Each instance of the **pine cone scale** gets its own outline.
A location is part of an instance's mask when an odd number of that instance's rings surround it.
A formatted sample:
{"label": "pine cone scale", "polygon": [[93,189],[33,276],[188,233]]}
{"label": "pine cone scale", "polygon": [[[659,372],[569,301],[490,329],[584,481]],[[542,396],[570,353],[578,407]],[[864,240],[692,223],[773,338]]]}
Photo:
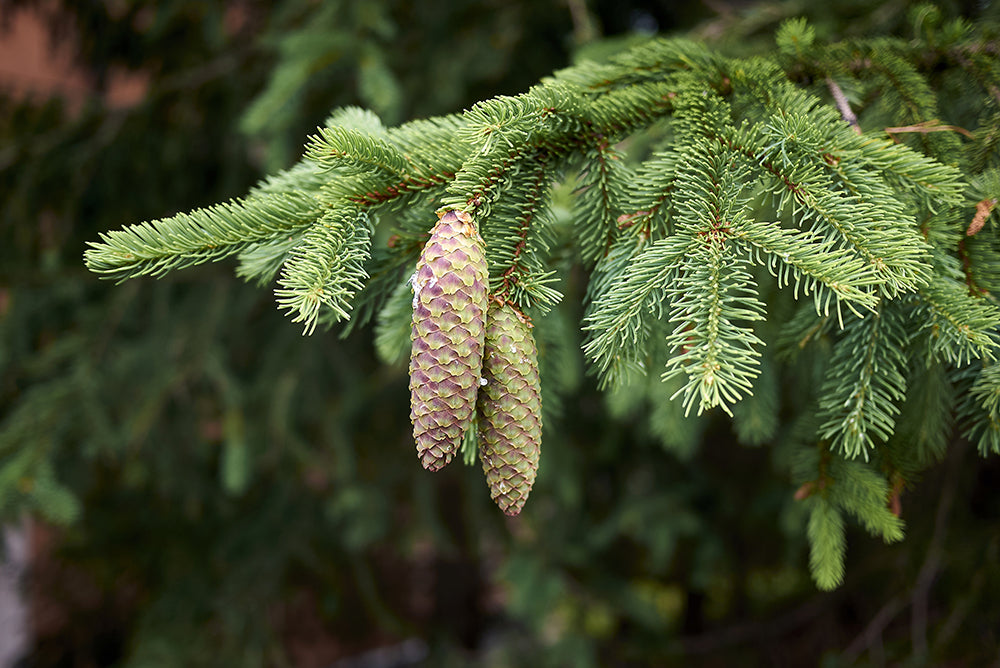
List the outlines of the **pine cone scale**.
{"label": "pine cone scale", "polygon": [[423,467],[437,471],[452,460],[472,419],[482,359],[487,278],[485,252],[482,240],[467,214],[450,211],[439,219],[421,253],[412,282],[414,292],[410,369],[411,415],[418,455]]}
{"label": "pine cone scale", "polygon": [[491,303],[488,311],[482,377],[486,384],[480,389],[478,403],[481,458],[492,498],[507,515],[515,515],[520,512],[534,483],[538,467],[542,426],[540,388],[535,344],[529,326],[509,304],[500,305]]}

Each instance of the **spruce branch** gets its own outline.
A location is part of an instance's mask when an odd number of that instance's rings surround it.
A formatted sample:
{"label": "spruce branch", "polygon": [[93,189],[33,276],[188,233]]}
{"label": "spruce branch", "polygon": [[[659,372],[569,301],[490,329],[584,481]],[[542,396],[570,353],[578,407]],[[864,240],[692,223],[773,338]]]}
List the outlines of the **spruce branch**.
{"label": "spruce branch", "polygon": [[336,169],[342,174],[380,172],[389,179],[395,180],[405,177],[409,170],[409,166],[403,155],[386,140],[376,135],[338,126],[320,128],[318,134],[310,138],[306,146],[306,157],[322,168],[328,170]]}
{"label": "spruce branch", "polygon": [[248,197],[272,195],[300,195],[304,193],[316,196],[328,181],[328,177],[319,166],[308,160],[302,160],[289,168],[268,176],[260,181],[250,190]]}
{"label": "spruce branch", "polygon": [[821,315],[809,304],[803,303],[796,310],[793,316],[783,324],[780,334],[777,338],[776,353],[777,358],[784,361],[794,361],[810,344],[814,344],[818,340],[824,340],[836,324],[831,315]]}
{"label": "spruce branch", "polygon": [[561,299],[561,294],[549,286],[553,280],[553,272],[547,269],[546,260],[551,247],[551,233],[550,196],[553,177],[548,154],[543,152],[516,172],[508,176],[510,185],[491,211],[491,215],[481,221],[480,226],[484,234],[493,240],[486,252],[491,272],[490,282],[492,294],[524,308],[539,308],[543,311]]}
{"label": "spruce branch", "polygon": [[873,268],[882,286],[893,294],[913,291],[927,280],[929,254],[927,247],[915,228],[890,223],[907,217],[901,205],[888,188],[858,180],[841,166],[838,172],[832,171],[828,152],[820,144],[821,134],[809,118],[788,116],[773,119],[763,132],[753,128],[726,132],[717,136],[718,142],[763,168],[773,178],[766,187],[776,197],[778,210],[791,209],[800,225],[809,224],[825,241],[851,250]]}
{"label": "spruce branch", "polygon": [[653,39],[610,57],[607,63],[600,64],[586,62],[578,66],[558,71],[551,77],[554,81],[582,88],[596,98],[618,91],[661,80],[666,75],[691,72],[702,73],[720,71],[722,58],[699,41],[680,39]]}
{"label": "spruce branch", "polygon": [[623,189],[622,184],[631,180],[627,173],[627,168],[622,165],[622,155],[612,147],[606,138],[598,137],[594,145],[583,152],[580,162],[580,171],[577,175],[574,205],[574,226],[578,251],[585,265],[592,267],[600,257],[609,251],[617,232],[617,212],[620,208],[615,201],[617,194]]}
{"label": "spruce branch", "polygon": [[937,360],[927,363],[918,355],[914,355],[908,376],[906,397],[897,420],[894,433],[888,444],[887,453],[895,468],[909,477],[944,457],[954,425],[955,391],[945,365]]}
{"label": "spruce branch", "polygon": [[[413,205],[416,199],[437,197],[455,177],[470,149],[462,137],[465,122],[459,114],[416,120],[375,134],[372,140],[380,140],[369,159],[385,160],[384,169],[380,169],[381,179],[366,171],[355,171],[353,176],[362,180],[333,179],[329,182],[332,196],[344,198],[361,207],[380,207],[389,205],[397,209]],[[342,150],[336,142],[328,150],[335,151]],[[359,154],[366,148],[362,145],[356,148]],[[336,160],[331,160],[330,166],[338,165]],[[321,142],[318,146],[321,152],[325,143]]]}
{"label": "spruce branch", "polygon": [[903,537],[903,522],[889,509],[890,488],[885,478],[863,462],[833,457],[830,463],[829,474],[834,481],[829,487],[828,499],[843,510],[855,516],[865,527],[870,534],[879,536],[888,543],[901,541]]}
{"label": "spruce branch", "polygon": [[751,257],[756,264],[766,267],[777,280],[779,288],[793,284],[793,293],[797,299],[800,289],[804,296],[812,295],[817,313],[829,315],[831,303],[836,308],[839,322],[843,320],[840,310],[841,299],[859,317],[863,313],[857,309],[873,310],[879,299],[871,289],[880,283],[871,266],[846,249],[838,247],[835,241],[821,236],[813,231],[802,232],[782,227],[777,223],[761,221],[747,221],[731,228],[733,237],[740,240],[750,249]]}
{"label": "spruce branch", "polygon": [[301,242],[303,233],[299,232],[286,237],[263,243],[250,245],[238,255],[239,263],[236,270],[236,275],[247,281],[255,281],[259,286],[263,286],[271,282],[290,256],[291,251]]}
{"label": "spruce branch", "polygon": [[335,320],[348,319],[353,295],[362,288],[368,276],[364,269],[364,263],[368,256],[371,230],[368,215],[363,210],[348,210],[328,212],[309,230],[300,243],[291,250],[289,260],[284,264],[275,293],[279,307],[293,314],[293,322],[303,322],[305,335],[314,332],[323,306],[328,307]]}
{"label": "spruce branch", "polygon": [[618,138],[629,132],[645,128],[674,111],[680,81],[691,80],[690,77],[658,80],[611,92],[593,101],[590,105],[586,106],[580,116],[588,126],[592,133]]}
{"label": "spruce branch", "polygon": [[677,326],[667,339],[673,350],[663,379],[687,376],[687,381],[671,398],[681,396],[686,415],[697,402],[698,414],[717,405],[731,415],[731,406],[753,390],[753,381],[759,373],[759,352],[755,349],[763,343],[746,323],[764,319],[764,305],[759,301],[751,275],[718,244],[708,242],[694,248],[694,252],[686,257],[679,276],[669,290],[672,297],[670,321]]}
{"label": "spruce branch", "polygon": [[920,205],[932,213],[962,204],[964,184],[961,172],[954,167],[929,158],[904,145],[870,135],[864,135],[852,141],[844,142],[841,156],[858,159],[875,170],[896,190],[917,198]]}
{"label": "spruce branch", "polygon": [[674,182],[684,157],[684,147],[675,147],[674,149],[658,152],[642,163],[629,178],[629,186],[621,206],[625,212],[618,220],[620,227],[636,227],[640,233],[649,238],[657,239],[673,232],[672,215],[672,197],[675,189]]}
{"label": "spruce branch", "polygon": [[467,158],[447,187],[447,194],[441,205],[442,210],[461,210],[473,213],[477,219],[490,216],[492,202],[502,195],[509,171],[516,168],[524,160],[531,161],[537,153],[539,136],[538,124],[542,117],[542,109],[530,100],[518,98],[507,98],[503,100],[492,100],[493,104],[481,103],[467,113],[471,119],[462,136],[473,148],[471,156]]}
{"label": "spruce branch", "polygon": [[321,210],[318,201],[307,192],[291,192],[280,194],[262,194],[197,210],[191,213],[129,226],[125,228],[100,234],[100,242],[90,242],[84,260],[91,271],[120,280],[146,275],[160,277],[173,270],[221,259],[239,252],[261,241],[268,241],[294,234],[316,220]]}
{"label": "spruce branch", "polygon": [[730,407],[752,390],[752,381],[759,372],[759,352],[754,348],[762,343],[748,324],[764,318],[764,306],[758,299],[756,285],[748,271],[746,258],[737,257],[731,246],[732,226],[741,224],[746,217],[745,170],[731,167],[732,156],[726,152],[707,154],[692,150],[677,180],[677,189],[691,197],[678,203],[676,222],[679,235],[690,235],[693,242],[687,255],[681,259],[677,279],[666,289],[670,299],[669,321],[676,326],[667,339],[672,351],[664,379],[687,375],[687,382],[674,396],[682,395],[686,413],[697,401],[698,413],[718,405],[731,415]]}
{"label": "spruce branch", "polygon": [[929,338],[931,351],[934,356],[957,366],[964,366],[974,359],[992,360],[996,358],[998,339],[997,324],[1000,319],[1000,310],[987,300],[970,296],[965,286],[957,281],[942,276],[921,289],[915,315],[915,322],[920,323],[921,329]]}
{"label": "spruce branch", "polygon": [[677,278],[681,259],[691,251],[696,242],[688,237],[672,236],[654,242],[637,254],[625,244],[618,244],[602,267],[612,279],[608,287],[596,296],[586,317],[584,329],[589,335],[583,351],[597,367],[602,379],[602,385],[617,385],[624,380],[628,369],[642,366],[647,338],[650,331],[650,320],[659,318],[664,312],[663,304],[670,286]]}
{"label": "spruce branch", "polygon": [[385,364],[400,364],[409,358],[411,346],[412,306],[413,293],[408,281],[399,283],[378,314],[375,329],[375,337],[374,341],[376,352]]}
{"label": "spruce branch", "polygon": [[471,149],[462,137],[462,133],[467,121],[461,114],[450,115],[414,120],[388,130],[387,138],[406,158],[414,173],[414,179],[438,183],[444,183],[452,179]]}
{"label": "spruce branch", "polygon": [[819,588],[825,590],[832,590],[842,583],[844,575],[844,561],[846,550],[845,526],[841,512],[823,494],[817,494],[806,500],[809,512],[807,531],[810,547],[810,569],[814,580]]}
{"label": "spruce branch", "polygon": [[822,71],[834,67],[848,73],[880,93],[877,104],[888,110],[891,116],[904,118],[908,122],[918,122],[934,117],[937,106],[937,98],[927,81],[911,61],[915,59],[909,49],[898,40],[879,38],[865,41],[851,41],[824,47],[817,52],[815,66]]}
{"label": "spruce branch", "polygon": [[894,512],[890,502],[894,493],[884,475],[876,471],[870,463],[846,459],[831,451],[827,441],[821,439],[816,446],[800,450],[793,461],[794,478],[804,481],[794,495],[795,500],[803,503],[809,514],[806,528],[810,546],[810,567],[814,580],[821,589],[833,589],[843,581],[846,546],[844,514],[853,515],[870,534],[879,536],[887,543],[902,541],[904,524]]}
{"label": "spruce branch", "polygon": [[603,141],[606,135],[615,136],[647,126],[672,109],[672,93],[668,84],[657,82],[610,93],[586,106],[580,104],[579,92],[557,81],[549,81],[516,98],[503,97],[479,103],[466,113],[467,124],[459,136],[476,148],[448,188],[449,196],[444,199],[441,209],[456,208],[476,212],[478,216],[488,216],[493,202],[502,194],[506,172],[516,169],[522,160],[531,159],[537,150],[551,156],[553,168],[561,167],[595,141]]}
{"label": "spruce branch", "polygon": [[981,455],[1000,454],[1000,365],[994,364],[983,368],[975,376],[968,393],[961,406],[960,412],[965,423],[964,435],[971,441],[975,443]]}
{"label": "spruce branch", "polygon": [[876,444],[875,439],[883,442],[891,435],[906,386],[905,371],[907,367],[905,352],[908,344],[907,327],[896,305],[883,301],[872,316],[848,321],[844,328],[843,338],[835,347],[820,394],[819,417],[822,421],[818,437],[830,441],[833,449],[849,458],[862,457],[867,461]]}
{"label": "spruce branch", "polygon": [[778,372],[773,359],[765,350],[760,359],[760,373],[754,382],[753,393],[747,396],[733,407],[733,428],[739,442],[744,445],[761,446],[773,441],[777,435],[782,422],[779,414],[781,402]]}

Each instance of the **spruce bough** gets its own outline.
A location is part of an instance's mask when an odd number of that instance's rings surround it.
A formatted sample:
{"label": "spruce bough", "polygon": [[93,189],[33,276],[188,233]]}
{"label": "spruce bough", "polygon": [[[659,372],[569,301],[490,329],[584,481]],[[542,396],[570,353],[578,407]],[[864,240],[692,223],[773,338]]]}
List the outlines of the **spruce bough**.
{"label": "spruce bough", "polygon": [[[510,314],[541,322],[563,297],[556,287],[574,265],[587,270],[584,352],[603,386],[627,392],[638,378],[661,372],[665,384],[656,402],[677,401],[686,416],[723,410],[747,442],[772,444],[788,471],[790,492],[804,506],[812,572],[821,588],[835,587],[843,577],[846,515],[889,542],[903,538],[899,494],[905,482],[941,457],[957,428],[983,455],[1000,453],[1000,384],[997,361],[1000,240],[994,204],[1000,194],[1000,115],[997,111],[1000,73],[989,36],[960,25],[934,38],[820,44],[804,21],[789,21],[780,29],[773,54],[733,59],[690,40],[652,40],[600,63],[586,62],[556,73],[522,95],[485,100],[465,112],[387,128],[371,113],[352,108],[336,111],[312,139],[301,163],[262,182],[243,199],[105,234],[85,252],[89,268],[114,280],[153,274],[236,255],[241,277],[275,285],[277,302],[306,329],[350,318],[353,327],[378,317],[381,333],[412,319],[411,389],[415,438],[423,465],[435,470],[451,459],[463,437],[478,436],[491,493],[505,511],[519,511],[534,479],[541,431],[540,395],[534,361],[490,361],[491,327],[516,338],[526,360],[535,347]],[[950,85],[964,85],[981,104],[958,106],[933,91],[944,76]],[[783,377],[798,383],[788,396],[780,397],[775,380],[763,380]],[[371,247],[379,228],[388,231],[388,242]],[[779,407],[790,429],[777,429]],[[517,465],[496,463],[513,452]],[[517,497],[503,490],[515,480]]]}

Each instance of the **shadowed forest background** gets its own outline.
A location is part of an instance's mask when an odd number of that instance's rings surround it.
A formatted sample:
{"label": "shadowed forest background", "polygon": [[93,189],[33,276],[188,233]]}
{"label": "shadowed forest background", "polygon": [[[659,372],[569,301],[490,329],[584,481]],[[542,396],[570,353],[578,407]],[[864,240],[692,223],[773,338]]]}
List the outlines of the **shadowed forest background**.
{"label": "shadowed forest background", "polygon": [[[401,666],[884,665],[989,665],[1000,652],[1000,458],[979,456],[957,433],[945,459],[901,493],[906,540],[888,546],[851,527],[845,584],[820,593],[810,579],[803,516],[789,500],[796,490],[770,446],[790,435],[779,424],[769,440],[748,447],[722,413],[665,425],[647,420],[650,407],[603,396],[585,367],[579,331],[569,326],[541,356],[558,391],[545,394],[546,422],[540,476],[522,517],[506,519],[489,500],[479,468],[454,464],[438,474],[423,472],[413,453],[405,365],[387,366],[375,358],[371,325],[341,337],[341,327],[306,337],[274,308],[272,293],[238,279],[226,262],[114,286],[84,269],[82,250],[103,231],[240,196],[259,179],[298,160],[305,140],[336,106],[356,105],[374,110],[386,124],[466,109],[480,99],[525,91],[541,78],[583,56],[596,58],[652,33],[683,34],[746,54],[767,43],[783,20],[804,15],[824,39],[911,34],[920,21],[999,18],[991,2],[939,3],[938,9],[901,2],[669,2],[554,0],[190,2],[0,1],[0,518],[30,535],[30,567],[23,582],[31,634],[26,666]],[[562,284],[567,322],[579,323],[583,275]]]}

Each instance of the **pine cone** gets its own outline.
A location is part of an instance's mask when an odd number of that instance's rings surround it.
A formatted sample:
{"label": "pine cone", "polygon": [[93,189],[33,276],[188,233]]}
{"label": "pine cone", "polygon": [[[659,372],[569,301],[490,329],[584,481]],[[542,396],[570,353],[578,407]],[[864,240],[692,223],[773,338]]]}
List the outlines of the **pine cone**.
{"label": "pine cone", "polygon": [[463,434],[472,420],[481,369],[487,289],[487,272],[484,244],[469,215],[463,212],[449,211],[440,218],[421,254],[413,279],[413,317],[410,369],[411,415],[418,455],[424,468],[435,472],[449,463],[460,446]]}
{"label": "pine cone", "polygon": [[509,304],[499,305],[492,301],[488,310],[482,375],[484,383],[478,397],[480,453],[491,497],[507,515],[517,515],[524,505],[535,479],[539,460],[542,425],[540,388],[536,346],[528,324]]}

